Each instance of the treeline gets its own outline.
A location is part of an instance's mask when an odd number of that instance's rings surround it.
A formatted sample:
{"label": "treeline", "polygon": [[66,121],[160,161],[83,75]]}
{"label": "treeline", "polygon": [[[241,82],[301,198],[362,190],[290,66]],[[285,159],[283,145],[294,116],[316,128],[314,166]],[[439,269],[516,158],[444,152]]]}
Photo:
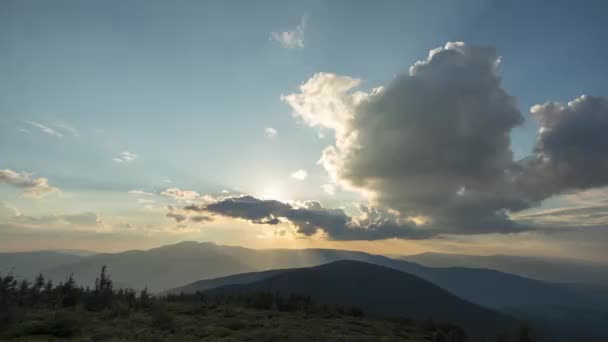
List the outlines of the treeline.
{"label": "treeline", "polygon": [[365,313],[361,308],[354,306],[333,305],[319,304],[315,303],[310,296],[293,293],[285,294],[278,292],[261,291],[248,293],[228,294],[209,296],[204,293],[198,292],[191,294],[172,294],[166,295],[163,299],[169,302],[189,302],[196,301],[212,303],[220,305],[232,305],[245,307],[260,310],[275,310],[281,312],[293,312],[295,311],[316,314],[320,313],[328,315],[334,315],[358,317],[364,317]]}
{"label": "treeline", "polygon": [[[293,293],[286,294],[264,291],[249,293],[224,294],[211,296],[200,292],[192,294],[171,294],[164,296],[151,296],[147,290],[136,291],[132,289],[115,289],[105,266],[103,266],[93,288],[78,285],[71,275],[65,281],[55,284],[40,274],[31,282],[25,279],[19,280],[11,274],[0,276],[0,330],[23,320],[23,312],[35,310],[62,313],[83,309],[90,312],[103,312],[104,317],[129,316],[132,312],[144,310],[152,314],[155,326],[169,331],[173,330],[173,318],[163,307],[170,303],[200,303],[206,307],[224,307],[237,306],[259,310],[282,312],[299,312],[326,317],[343,317],[362,318],[367,315],[362,308],[354,306],[317,304],[310,296]],[[443,322],[436,322],[431,319],[424,322],[418,322],[404,318],[388,319],[404,326],[416,326],[428,334],[432,341],[443,342],[463,342],[467,340],[464,330],[458,326]],[[41,331],[60,337],[68,337],[73,334],[79,324],[77,320],[65,320],[59,314],[51,325]],[[532,342],[528,327],[515,334],[500,334],[495,341],[506,342]]]}
{"label": "treeline", "polygon": [[146,289],[138,292],[131,289],[114,289],[112,281],[107,272],[105,265],[101,270],[100,276],[96,279],[94,288],[79,286],[71,275],[65,281],[55,284],[50,280],[46,280],[41,273],[31,282],[25,279],[19,280],[11,274],[0,276],[0,307],[4,308],[0,312],[0,326],[9,324],[19,317],[19,310],[25,309],[54,310],[79,306],[91,311],[100,311],[105,309],[116,310],[136,310],[149,307],[153,299]]}

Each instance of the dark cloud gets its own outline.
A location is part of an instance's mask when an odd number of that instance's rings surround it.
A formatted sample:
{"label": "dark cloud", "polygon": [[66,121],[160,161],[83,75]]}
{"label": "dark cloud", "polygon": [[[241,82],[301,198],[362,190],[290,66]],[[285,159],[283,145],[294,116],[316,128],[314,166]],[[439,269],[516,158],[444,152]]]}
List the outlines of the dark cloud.
{"label": "dark cloud", "polygon": [[399,222],[398,218],[370,208],[362,207],[362,215],[358,217],[350,217],[342,209],[331,209],[323,208],[319,202],[313,201],[305,202],[300,205],[294,205],[273,200],[264,200],[249,196],[223,198],[209,204],[184,206],[184,210],[242,219],[258,224],[265,224],[276,225],[282,222],[288,223],[295,227],[299,235],[310,236],[320,232],[325,233],[330,240],[375,240],[393,238],[430,238],[435,232],[418,229],[407,223]]}
{"label": "dark cloud", "polygon": [[194,216],[190,217],[190,220],[194,222],[200,223],[209,222],[213,220],[211,217],[199,215]]}
{"label": "dark cloud", "polygon": [[522,175],[519,179],[520,186],[528,196],[536,200],[541,200],[550,196],[570,191],[594,188],[608,184],[608,100],[602,97],[582,96],[570,102],[566,106],[554,102],[550,102],[532,107],[531,112],[538,121],[541,127],[534,155],[522,161]]}
{"label": "dark cloud", "polygon": [[174,219],[177,223],[180,223],[186,220],[188,217],[185,215],[171,211],[165,214],[166,217]]}

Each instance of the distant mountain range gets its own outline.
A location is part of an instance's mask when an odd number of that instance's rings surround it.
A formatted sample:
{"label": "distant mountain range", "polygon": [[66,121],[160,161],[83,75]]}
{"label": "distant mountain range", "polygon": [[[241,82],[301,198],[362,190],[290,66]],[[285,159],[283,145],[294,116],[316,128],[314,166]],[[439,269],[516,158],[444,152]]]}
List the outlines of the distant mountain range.
{"label": "distant mountain range", "polygon": [[[215,288],[219,285],[250,283],[281,273],[282,269],[310,267],[341,260],[355,260],[388,267],[423,279],[466,301],[494,310],[532,317],[566,317],[565,313],[574,312],[586,313],[587,321],[602,320],[608,310],[608,292],[601,285],[580,283],[566,285],[531,279],[518,275],[484,268],[458,267],[427,267],[414,262],[360,252],[324,249],[289,250],[283,249],[259,250],[237,247],[216,245],[211,243],[184,242],[143,251],[128,251],[119,253],[79,256],[54,252],[0,254],[0,273],[11,268],[16,275],[31,276],[41,271],[49,278],[57,282],[72,274],[79,283],[92,286],[102,266],[106,264],[116,287],[146,288],[156,293],[182,286],[199,286],[195,282],[205,280],[205,289]],[[543,323],[549,326],[561,325],[556,318]],[[523,274],[526,269],[525,265],[518,268],[516,273]],[[236,275],[231,281],[218,278]],[[608,336],[608,327],[602,329],[603,336]],[[250,273],[269,270],[265,273]],[[578,324],[582,329],[585,324]],[[554,261],[559,265],[561,261]],[[606,269],[599,269],[606,273]]]}
{"label": "distant mountain range", "polygon": [[462,267],[491,269],[539,280],[562,283],[574,283],[594,284],[608,288],[608,264],[588,261],[539,257],[496,255],[485,256],[453,254],[427,253],[414,255],[395,257],[400,259],[431,267]]}
{"label": "distant mountain range", "polygon": [[32,252],[0,253],[0,274],[4,274],[11,273],[19,277],[32,278],[43,270],[46,274],[49,269],[63,265],[67,265],[78,262],[82,259],[82,256],[72,254],[53,251],[36,251]]}

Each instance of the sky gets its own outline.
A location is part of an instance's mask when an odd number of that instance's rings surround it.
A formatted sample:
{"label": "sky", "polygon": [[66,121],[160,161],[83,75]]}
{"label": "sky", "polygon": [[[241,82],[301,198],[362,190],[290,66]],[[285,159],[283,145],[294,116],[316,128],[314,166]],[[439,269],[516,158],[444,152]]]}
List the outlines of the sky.
{"label": "sky", "polygon": [[104,251],[148,248],[187,239],[259,248],[332,247],[391,254],[410,254],[428,251],[473,254],[543,255],[607,261],[608,228],[607,171],[608,81],[605,10],[603,1],[572,2],[488,1],[384,1],[380,2],[314,1],[62,1],[8,1],[0,5],[0,251],[74,248]]}

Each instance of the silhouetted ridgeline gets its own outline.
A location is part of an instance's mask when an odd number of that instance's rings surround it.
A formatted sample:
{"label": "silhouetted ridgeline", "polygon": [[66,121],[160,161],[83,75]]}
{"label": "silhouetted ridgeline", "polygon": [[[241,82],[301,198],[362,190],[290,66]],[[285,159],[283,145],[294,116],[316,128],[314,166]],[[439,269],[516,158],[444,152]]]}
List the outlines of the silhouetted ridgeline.
{"label": "silhouetted ridgeline", "polygon": [[[0,340],[16,339],[25,340],[32,338],[48,340],[101,340],[116,339],[149,341],[154,340],[180,341],[184,339],[194,339],[214,341],[221,339],[230,340],[273,341],[297,340],[301,341],[376,340],[423,341],[467,341],[464,330],[456,325],[430,319],[418,322],[403,318],[385,319],[367,318],[367,313],[361,307],[338,303],[334,304],[318,303],[309,295],[288,292],[259,290],[247,293],[171,294],[164,297],[151,297],[146,290],[115,289],[106,268],[103,267],[93,287],[81,287],[70,277],[56,285],[39,274],[33,283],[26,280],[19,281],[11,274],[0,277]],[[498,341],[531,341],[516,336],[528,338],[532,335],[525,327],[510,335],[502,334],[496,337]],[[329,268],[348,268],[351,264],[337,263]]]}

